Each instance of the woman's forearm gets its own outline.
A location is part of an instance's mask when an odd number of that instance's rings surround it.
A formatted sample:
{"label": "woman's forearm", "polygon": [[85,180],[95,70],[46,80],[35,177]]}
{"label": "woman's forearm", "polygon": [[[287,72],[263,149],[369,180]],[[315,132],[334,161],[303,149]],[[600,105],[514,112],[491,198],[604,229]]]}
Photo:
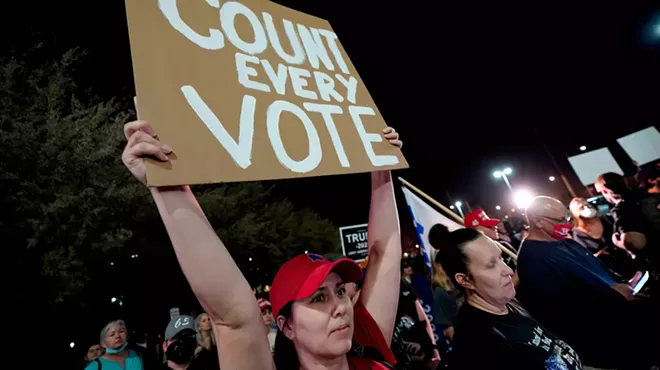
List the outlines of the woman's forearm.
{"label": "woman's forearm", "polygon": [[400,271],[401,247],[398,215],[390,170],[371,173],[372,181],[371,202],[368,226],[369,263],[361,293],[360,300],[371,314],[381,329],[382,333],[388,344],[391,342],[398,304]]}
{"label": "woman's forearm", "polygon": [[252,304],[254,299],[249,285],[224,245],[208,221],[193,194],[188,186],[151,188],[151,192],[171,240],[180,265],[194,293],[215,324],[239,327],[247,322],[260,319],[257,304]]}

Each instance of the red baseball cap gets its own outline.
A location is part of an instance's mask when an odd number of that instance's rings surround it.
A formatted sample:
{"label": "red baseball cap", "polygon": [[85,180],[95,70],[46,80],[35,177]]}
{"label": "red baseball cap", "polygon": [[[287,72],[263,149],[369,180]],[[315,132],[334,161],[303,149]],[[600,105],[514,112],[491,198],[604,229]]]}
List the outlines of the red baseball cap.
{"label": "red baseball cap", "polygon": [[351,259],[345,258],[340,259],[334,262],[330,262],[318,254],[301,254],[300,255],[288,261],[280,267],[273,281],[269,294],[272,306],[273,317],[277,318],[279,312],[284,306],[290,302],[306,298],[310,296],[320,287],[324,280],[330,272],[336,272],[341,276],[344,282],[357,282],[361,278],[362,272],[361,267]]}
{"label": "red baseball cap", "polygon": [[260,310],[264,310],[266,308],[271,307],[271,303],[267,300],[263,298],[259,298],[257,301]]}
{"label": "red baseball cap", "polygon": [[500,220],[496,219],[492,219],[488,217],[483,209],[478,209],[471,212],[466,215],[464,219],[464,226],[467,228],[475,228],[478,226],[482,226],[491,228],[499,224]]}

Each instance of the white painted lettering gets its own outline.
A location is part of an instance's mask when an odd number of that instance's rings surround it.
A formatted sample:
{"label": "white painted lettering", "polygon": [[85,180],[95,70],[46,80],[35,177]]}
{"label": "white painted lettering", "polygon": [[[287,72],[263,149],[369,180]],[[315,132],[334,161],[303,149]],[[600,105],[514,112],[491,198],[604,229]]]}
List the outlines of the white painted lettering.
{"label": "white painted lettering", "polygon": [[343,110],[338,106],[334,105],[320,104],[306,102],[302,105],[307,111],[320,113],[322,116],[329,132],[333,144],[339,160],[342,167],[350,167],[350,164],[345,152],[342,142],[332,117],[333,114],[342,114]]}
{"label": "white painted lettering", "polygon": [[[259,54],[265,50],[267,46],[267,38],[264,30],[257,16],[246,6],[238,2],[232,1],[225,2],[220,10],[220,22],[227,38],[235,47],[248,54],[253,55]],[[253,29],[255,40],[250,43],[245,41],[239,36],[235,26],[235,19],[238,14],[245,16]]]}
{"label": "white painted lettering", "polygon": [[[295,173],[305,173],[313,170],[320,164],[322,157],[322,150],[319,136],[312,122],[304,111],[299,107],[289,102],[280,100],[275,100],[268,108],[266,122],[268,135],[275,153],[281,164]],[[299,118],[305,128],[309,144],[309,153],[307,157],[301,161],[297,161],[291,158],[286,151],[283,144],[280,132],[280,120],[282,112],[290,112]]]}
{"label": "white painted lettering", "polygon": [[278,65],[278,69],[276,73],[273,68],[269,61],[264,59],[260,61],[266,73],[275,89],[277,93],[281,95],[285,95],[286,90],[287,72],[287,67],[279,62]]}
{"label": "white painted lettering", "polygon": [[325,73],[317,71],[315,71],[314,75],[319,92],[321,99],[329,102],[331,96],[338,102],[343,102],[344,98],[334,89],[335,83],[331,77]]}
{"label": "white painted lettering", "polygon": [[329,47],[341,71],[345,74],[351,74],[346,63],[343,58],[338,46],[338,38],[335,33],[328,30],[322,29],[318,29],[319,33],[326,38]]}
{"label": "white painted lettering", "polygon": [[[203,36],[197,33],[182,20],[176,4],[177,0],[159,0],[158,4],[161,11],[169,22],[171,26],[191,41],[201,47],[208,50],[217,50],[224,47],[224,37],[221,31],[217,29],[209,29],[209,36]],[[208,4],[217,8],[220,6],[208,0]]]}
{"label": "white painted lettering", "polygon": [[360,115],[368,115],[372,116],[376,115],[375,111],[370,107],[356,106],[349,106],[348,109],[362,142],[366,152],[371,162],[375,166],[384,166],[397,164],[399,161],[397,157],[392,155],[376,155],[371,144],[373,142],[383,142],[383,137],[379,134],[367,133],[361,120]]}
{"label": "white painted lettering", "polygon": [[319,59],[324,65],[329,71],[334,71],[334,66],[323,43],[318,30],[314,28],[307,29],[305,26],[298,24],[298,31],[309,61],[314,69],[319,69]]}
{"label": "white painted lettering", "polygon": [[258,82],[250,80],[250,76],[257,76],[257,71],[253,68],[247,65],[248,62],[259,64],[260,60],[256,56],[252,56],[236,52],[236,65],[238,76],[238,80],[240,84],[247,88],[260,91],[266,92],[270,92],[270,88],[268,85]]}
{"label": "white painted lettering", "polygon": [[287,53],[283,49],[278,35],[274,25],[272,16],[264,11],[262,15],[264,19],[269,40],[273,48],[277,54],[281,58],[288,64],[299,65],[304,63],[305,57],[305,53],[292,22],[285,19],[283,21],[285,32],[291,45],[293,51],[293,55]]}
{"label": "white painted lettering", "polygon": [[308,86],[308,82],[302,77],[311,77],[310,72],[304,69],[299,68],[291,66],[288,67],[290,79],[292,84],[294,93],[298,96],[302,98],[314,100],[318,99],[317,95],[314,91],[305,90],[304,87]]}
{"label": "white painted lettering", "polygon": [[348,101],[354,104],[356,104],[357,81],[352,75],[347,81],[341,74],[336,74],[335,76],[339,82],[347,88],[347,92],[346,96]]}
{"label": "white painted lettering", "polygon": [[188,103],[202,121],[230,155],[237,165],[244,169],[251,165],[251,158],[254,129],[254,119],[256,100],[253,96],[245,95],[243,99],[239,127],[239,133],[238,144],[230,135],[216,116],[202,99],[194,88],[191,85],[181,86],[181,90],[185,97]]}

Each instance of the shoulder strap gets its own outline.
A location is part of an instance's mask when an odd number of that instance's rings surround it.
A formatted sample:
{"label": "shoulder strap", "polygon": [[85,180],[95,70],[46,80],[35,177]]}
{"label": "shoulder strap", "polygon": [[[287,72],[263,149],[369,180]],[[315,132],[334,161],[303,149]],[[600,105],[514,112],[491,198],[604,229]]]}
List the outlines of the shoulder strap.
{"label": "shoulder strap", "polygon": [[363,346],[354,341],[350,350],[348,356],[361,358],[365,358],[373,360],[383,365],[388,369],[395,370],[393,366],[386,362],[381,353],[375,348],[371,347]]}
{"label": "shoulder strap", "polygon": [[98,358],[94,360],[96,361],[94,362],[97,362],[97,369],[100,370],[102,369],[102,364]]}

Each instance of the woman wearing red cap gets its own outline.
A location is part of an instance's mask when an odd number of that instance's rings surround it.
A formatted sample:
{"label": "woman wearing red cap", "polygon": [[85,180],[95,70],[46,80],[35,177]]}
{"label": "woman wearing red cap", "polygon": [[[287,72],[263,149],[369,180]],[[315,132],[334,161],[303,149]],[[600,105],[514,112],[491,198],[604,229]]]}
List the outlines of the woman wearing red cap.
{"label": "woman wearing red cap", "polygon": [[[279,370],[300,369],[386,369],[384,362],[393,363],[393,357],[389,349],[397,308],[401,251],[398,219],[390,172],[372,172],[372,191],[368,233],[368,240],[370,261],[358,304],[354,308],[345,293],[344,283],[355,282],[361,278],[361,268],[351,260],[344,259],[330,262],[317,255],[301,255],[285,263],[277,273],[270,291],[272,310],[280,331],[277,338],[275,358]],[[150,188],[153,197],[171,240],[181,267],[196,296],[212,320],[222,369],[276,369],[264,331],[259,309],[249,285],[205,216],[188,186],[171,187]],[[144,120],[126,123],[124,130],[128,142],[122,157],[123,162],[138,180],[146,184],[145,156],[166,162],[173,149],[159,142],[152,128]],[[401,147],[397,132],[387,127],[383,132],[385,138],[393,145]]]}

